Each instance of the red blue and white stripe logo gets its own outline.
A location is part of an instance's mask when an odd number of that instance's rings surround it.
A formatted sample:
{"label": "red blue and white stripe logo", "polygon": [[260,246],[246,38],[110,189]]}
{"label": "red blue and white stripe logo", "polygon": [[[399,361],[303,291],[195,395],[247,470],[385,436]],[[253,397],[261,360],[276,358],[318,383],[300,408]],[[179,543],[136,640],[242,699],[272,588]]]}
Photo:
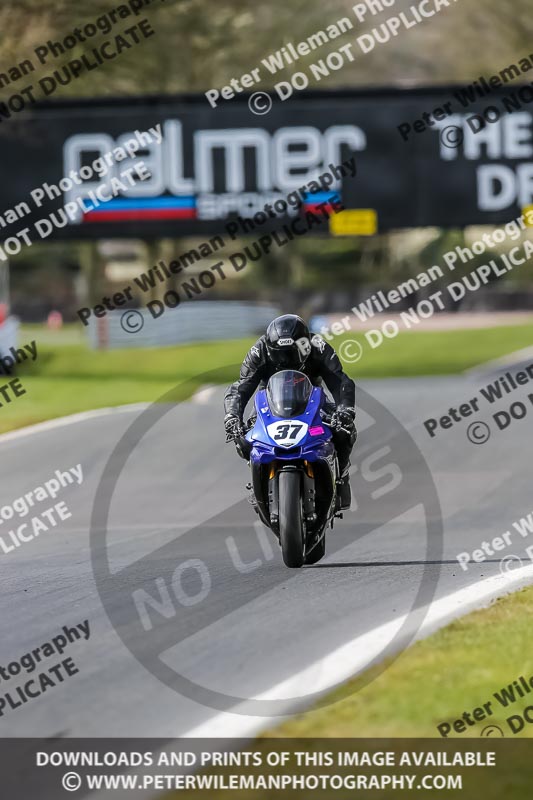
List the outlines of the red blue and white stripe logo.
{"label": "red blue and white stripe logo", "polygon": [[332,197],[336,196],[336,199],[340,200],[340,191],[330,191],[326,192],[306,193],[303,205],[303,210],[307,212],[308,211],[319,213],[323,210],[318,208],[319,204],[328,203]]}
{"label": "red blue and white stripe logo", "polygon": [[[147,198],[114,198],[104,203],[100,206],[84,212],[83,217],[84,222],[133,221],[140,220],[197,219],[196,197],[192,196]],[[91,205],[88,200],[83,200],[86,207]]]}

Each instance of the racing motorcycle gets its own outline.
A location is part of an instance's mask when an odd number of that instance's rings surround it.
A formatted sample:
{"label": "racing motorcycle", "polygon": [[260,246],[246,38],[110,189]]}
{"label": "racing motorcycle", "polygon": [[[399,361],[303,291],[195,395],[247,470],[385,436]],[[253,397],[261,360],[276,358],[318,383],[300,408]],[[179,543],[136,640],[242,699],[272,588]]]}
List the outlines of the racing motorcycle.
{"label": "racing motorcycle", "polygon": [[332,440],[331,415],[327,411],[327,400],[321,387],[314,387],[306,375],[299,371],[285,370],[272,375],[265,390],[259,390],[255,397],[255,414],[250,418],[248,431],[236,440],[244,453],[249,454],[252,480],[248,487],[251,492],[251,502],[263,523],[273,531],[281,546],[283,561],[287,567],[297,568],[318,562],[325,554],[325,540],[328,524],[332,527],[335,516],[343,517],[339,512],[338,485],[340,478],[337,456]]}

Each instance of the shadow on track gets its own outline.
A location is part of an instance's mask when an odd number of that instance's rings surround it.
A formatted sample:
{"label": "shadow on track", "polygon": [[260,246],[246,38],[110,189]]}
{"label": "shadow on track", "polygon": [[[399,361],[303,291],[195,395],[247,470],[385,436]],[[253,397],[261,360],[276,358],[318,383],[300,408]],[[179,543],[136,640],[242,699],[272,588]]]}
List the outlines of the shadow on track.
{"label": "shadow on track", "polygon": [[[344,562],[309,565],[304,568],[311,569],[341,568],[350,567],[376,567],[399,566],[422,565],[432,564],[435,565],[458,564],[457,560],[412,560],[408,561],[391,561],[369,562]],[[487,560],[482,563],[500,563],[500,560]]]}

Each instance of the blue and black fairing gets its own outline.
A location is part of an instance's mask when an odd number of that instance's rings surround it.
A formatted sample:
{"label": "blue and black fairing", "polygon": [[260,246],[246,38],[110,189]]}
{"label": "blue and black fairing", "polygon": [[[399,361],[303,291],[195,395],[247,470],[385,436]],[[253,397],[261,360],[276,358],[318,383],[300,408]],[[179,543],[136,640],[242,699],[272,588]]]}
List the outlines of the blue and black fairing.
{"label": "blue and black fairing", "polygon": [[331,430],[323,423],[320,412],[324,407],[324,395],[320,387],[314,387],[304,412],[289,419],[305,423],[308,427],[305,437],[297,446],[289,448],[279,446],[273,438],[268,433],[267,427],[275,422],[285,422],[288,418],[273,413],[269,404],[266,390],[260,390],[255,396],[255,405],[257,416],[254,426],[246,435],[246,439],[252,444],[251,459],[252,463],[265,464],[275,460],[287,460],[304,459],[311,462],[326,458],[332,455],[334,450],[331,440]]}

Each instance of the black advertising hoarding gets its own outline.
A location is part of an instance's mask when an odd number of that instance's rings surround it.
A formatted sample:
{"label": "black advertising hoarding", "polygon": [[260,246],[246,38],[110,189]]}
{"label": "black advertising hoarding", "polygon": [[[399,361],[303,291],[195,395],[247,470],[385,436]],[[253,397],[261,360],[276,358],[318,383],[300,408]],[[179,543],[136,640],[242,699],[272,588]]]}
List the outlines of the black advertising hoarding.
{"label": "black advertising hoarding", "polygon": [[[55,103],[1,119],[0,235],[4,241],[29,227],[31,239],[200,236],[223,233],[229,218],[249,217],[277,198],[283,198],[353,156],[358,173],[328,187],[328,195],[337,189],[345,207],[377,221],[366,232],[421,226],[461,227],[468,224],[501,224],[513,218],[533,202],[533,117],[527,106],[527,86],[511,89],[493,91],[462,106],[455,87],[433,89],[321,92],[300,93],[282,103],[274,94],[271,112],[261,115],[251,113],[246,94],[213,110],[203,96],[190,96]],[[135,156],[145,162],[148,178],[117,191],[110,203],[90,203],[91,192],[114,176],[118,179],[133,161],[113,159],[113,151],[152,129],[152,142]],[[105,177],[94,173],[90,180],[79,178],[79,170],[109,156]],[[62,228],[49,214],[69,204],[78,204]],[[500,118],[481,129],[481,121],[470,119],[491,106],[487,119]],[[73,169],[79,182],[67,181],[60,192],[43,188],[56,186]],[[357,232],[357,214],[354,225],[343,232]],[[309,195],[308,205],[320,198]]]}

